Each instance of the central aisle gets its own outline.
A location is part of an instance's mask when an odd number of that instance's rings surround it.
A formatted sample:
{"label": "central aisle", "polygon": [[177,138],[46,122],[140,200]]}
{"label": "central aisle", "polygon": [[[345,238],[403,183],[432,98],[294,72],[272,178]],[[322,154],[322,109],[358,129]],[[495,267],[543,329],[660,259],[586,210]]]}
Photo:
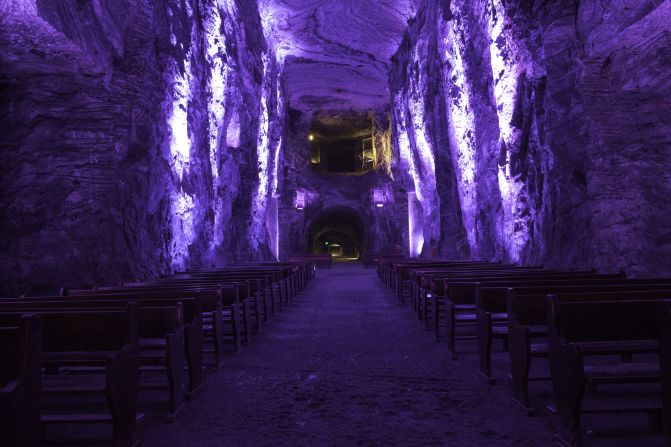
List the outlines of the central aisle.
{"label": "central aisle", "polygon": [[419,446],[551,446],[550,433],[542,418],[528,418],[509,401],[506,386],[488,386],[478,378],[474,355],[453,362],[447,358],[444,345],[438,343],[414,320],[408,307],[397,303],[392,294],[377,278],[374,269],[365,269],[359,263],[334,264],[333,270],[318,270],[317,276],[289,307],[273,319],[238,358],[228,358],[223,370],[210,375],[207,389],[190,402],[173,424],[150,423],[143,440],[143,445],[254,446],[373,446],[378,445]]}

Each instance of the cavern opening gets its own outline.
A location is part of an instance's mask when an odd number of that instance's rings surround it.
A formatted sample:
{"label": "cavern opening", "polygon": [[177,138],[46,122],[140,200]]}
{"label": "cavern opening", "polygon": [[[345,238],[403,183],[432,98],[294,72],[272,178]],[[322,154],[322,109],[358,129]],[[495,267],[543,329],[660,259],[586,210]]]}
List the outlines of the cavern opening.
{"label": "cavern opening", "polygon": [[310,147],[310,159],[313,172],[322,173],[353,174],[363,174],[376,168],[376,156],[372,137],[373,127],[372,120],[365,115],[361,116],[357,115],[348,116],[340,115],[327,115],[313,118],[308,139]]}
{"label": "cavern opening", "polygon": [[365,232],[362,219],[357,211],[343,207],[326,210],[317,215],[308,226],[307,237],[307,244],[309,252],[313,254],[331,254],[334,260],[354,260],[362,258],[364,250]]}

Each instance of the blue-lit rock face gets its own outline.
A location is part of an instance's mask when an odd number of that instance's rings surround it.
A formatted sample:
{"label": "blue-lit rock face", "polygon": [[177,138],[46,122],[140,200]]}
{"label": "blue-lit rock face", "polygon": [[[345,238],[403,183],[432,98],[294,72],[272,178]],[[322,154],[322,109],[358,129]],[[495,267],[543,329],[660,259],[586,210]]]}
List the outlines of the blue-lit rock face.
{"label": "blue-lit rock face", "polygon": [[3,283],[48,285],[109,283],[124,279],[149,277],[175,269],[250,259],[270,259],[271,253],[266,226],[268,198],[276,187],[279,144],[282,134],[282,94],[278,90],[279,67],[271,46],[266,43],[256,3],[218,0],[147,2],[133,0],[78,3],[64,0],[11,0],[0,3],[0,108],[0,139],[3,147],[1,191],[0,256]]}
{"label": "blue-lit rock face", "polygon": [[637,275],[670,271],[669,253],[670,182],[669,122],[654,110],[668,110],[671,79],[668,52],[671,3],[630,1],[570,4],[565,2],[521,2],[452,0],[448,2],[423,1],[395,60],[392,76],[393,113],[398,166],[417,192],[424,240],[439,240],[439,253],[449,257],[457,256],[537,263],[553,266],[594,267],[607,270],[625,269]]}

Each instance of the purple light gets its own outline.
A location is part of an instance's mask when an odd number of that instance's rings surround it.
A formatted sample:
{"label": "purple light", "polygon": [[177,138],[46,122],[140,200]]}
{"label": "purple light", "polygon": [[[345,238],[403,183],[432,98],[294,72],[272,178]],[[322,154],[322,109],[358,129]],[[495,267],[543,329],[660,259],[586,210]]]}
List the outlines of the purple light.
{"label": "purple light", "polygon": [[[168,113],[167,119],[168,143],[171,157],[169,161],[173,172],[178,177],[177,184],[181,183],[185,176],[189,174],[189,163],[192,144],[188,120],[193,76],[191,72],[191,53],[188,52],[183,62],[184,72],[180,71],[178,62],[171,58],[167,71],[172,86],[168,90],[166,101]],[[194,198],[176,186],[171,195],[171,223],[172,237],[171,244],[168,250],[172,269],[182,269],[186,267],[189,259],[189,246],[196,240],[196,231],[194,221]]]}
{"label": "purple light", "polygon": [[193,219],[194,211],[194,201],[193,197],[182,191],[177,191],[172,194],[172,244],[170,248],[171,262],[171,267],[173,270],[186,268],[189,257],[189,247],[194,241],[196,237],[196,233]]}
{"label": "purple light", "polygon": [[501,196],[503,213],[502,223],[498,229],[498,238],[502,243],[509,259],[514,262],[519,261],[522,251],[529,240],[529,218],[521,216],[519,210],[523,209],[519,204],[525,185],[511,174],[511,149],[520,145],[521,131],[511,125],[515,108],[518,83],[521,71],[519,59],[528,59],[528,53],[505,31],[505,10],[500,0],[493,0],[491,5],[494,10],[489,14],[490,54],[493,78],[494,92],[500,132],[500,142],[506,149],[506,160],[504,165],[498,167],[498,183]]}
{"label": "purple light", "polygon": [[209,118],[209,131],[210,163],[215,185],[219,176],[218,167],[218,152],[221,129],[225,113],[225,99],[226,87],[230,70],[222,58],[226,56],[225,40],[221,34],[222,19],[219,8],[209,8],[207,16],[205,20],[206,48],[210,69],[208,108]]}
{"label": "purple light", "polygon": [[238,111],[236,110],[232,115],[229,124],[227,128],[226,139],[227,146],[231,148],[236,148],[240,146],[240,124]]}
{"label": "purple light", "polygon": [[294,199],[294,207],[298,210],[302,210],[305,208],[306,202],[306,193],[302,190],[297,190]]}
{"label": "purple light", "polygon": [[475,137],[474,118],[472,106],[473,99],[470,85],[467,80],[462,51],[459,45],[459,35],[464,31],[455,27],[459,25],[453,21],[446,25],[445,34],[442,39],[442,50],[449,63],[446,67],[452,67],[445,74],[446,83],[445,90],[453,93],[446,98],[450,116],[449,125],[449,136],[451,144],[453,162],[456,168],[457,182],[462,212],[462,218],[470,248],[473,253],[477,253],[476,226],[477,205],[476,192],[476,167],[475,158],[477,151]]}
{"label": "purple light", "polygon": [[408,207],[409,229],[409,251],[410,257],[418,257],[421,253],[424,244],[423,223],[423,211],[415,193],[408,193]]}
{"label": "purple light", "polygon": [[259,241],[263,239],[264,229],[266,222],[266,216],[268,204],[268,196],[270,184],[269,173],[270,152],[269,143],[269,116],[268,103],[271,92],[271,84],[269,79],[271,59],[265,52],[262,56],[264,66],[261,105],[257,142],[257,153],[258,183],[253,198],[252,203],[251,214],[252,222],[250,230],[251,243],[254,248],[258,249]]}
{"label": "purple light", "polygon": [[181,73],[175,61],[171,60],[169,71],[172,75],[173,89],[168,95],[168,100],[171,104],[171,109],[168,118],[168,128],[170,132],[170,151],[172,159],[171,164],[174,172],[181,180],[189,168],[189,160],[192,142],[190,138],[188,126],[188,105],[191,98],[191,87],[192,75],[190,70],[191,62],[189,53],[184,63],[184,73]]}

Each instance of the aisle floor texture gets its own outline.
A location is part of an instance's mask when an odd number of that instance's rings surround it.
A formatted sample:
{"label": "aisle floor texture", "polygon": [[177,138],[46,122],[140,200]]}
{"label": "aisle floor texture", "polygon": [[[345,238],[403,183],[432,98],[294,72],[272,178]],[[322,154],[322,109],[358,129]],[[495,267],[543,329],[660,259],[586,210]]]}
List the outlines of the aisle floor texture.
{"label": "aisle floor texture", "polygon": [[443,344],[436,342],[413,317],[407,305],[401,305],[377,278],[374,269],[366,269],[358,263],[337,264],[331,270],[319,270],[316,277],[291,305],[277,316],[239,357],[229,357],[224,368],[210,375],[207,389],[187,404],[181,415],[172,423],[151,421],[142,442],[145,446],[187,445],[210,446],[456,446],[552,446],[551,433],[545,417],[528,418],[510,401],[505,384],[488,386],[478,377],[476,355],[468,354],[455,361],[449,359]]}

